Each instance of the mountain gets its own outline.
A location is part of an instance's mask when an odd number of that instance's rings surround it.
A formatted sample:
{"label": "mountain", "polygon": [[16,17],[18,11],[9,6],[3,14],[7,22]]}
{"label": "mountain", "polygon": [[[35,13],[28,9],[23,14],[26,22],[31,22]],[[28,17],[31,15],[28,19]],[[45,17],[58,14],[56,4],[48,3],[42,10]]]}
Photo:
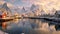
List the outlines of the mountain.
{"label": "mountain", "polygon": [[29,9],[36,15],[45,15],[46,13],[42,8],[41,6],[32,4],[31,8]]}
{"label": "mountain", "polygon": [[39,7],[39,6],[32,4],[32,5],[30,9],[33,13],[40,8]]}
{"label": "mountain", "polygon": [[4,11],[5,9],[9,17],[10,16],[11,16],[12,13],[10,9],[7,5],[7,3],[4,3],[1,8],[2,9],[3,7]]}
{"label": "mountain", "polygon": [[31,10],[33,14],[37,15],[40,11],[39,7],[40,8],[38,5],[36,5],[32,4],[30,10],[30,12]]}
{"label": "mountain", "polygon": [[21,13],[26,13],[27,12],[24,7],[21,9]]}
{"label": "mountain", "polygon": [[24,6],[21,11],[24,12],[25,10]]}
{"label": "mountain", "polygon": [[8,11],[11,11],[9,7],[8,8],[7,3],[5,3],[2,5],[2,9],[3,8]]}

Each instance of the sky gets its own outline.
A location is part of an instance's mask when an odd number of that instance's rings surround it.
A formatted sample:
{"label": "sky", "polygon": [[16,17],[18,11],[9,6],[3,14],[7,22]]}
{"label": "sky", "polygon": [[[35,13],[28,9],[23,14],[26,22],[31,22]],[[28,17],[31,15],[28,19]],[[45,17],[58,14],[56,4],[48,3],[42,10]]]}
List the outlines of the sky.
{"label": "sky", "polygon": [[60,0],[0,0],[0,1],[4,1],[12,4],[15,6],[21,6],[28,7],[32,5],[33,4],[37,5],[42,6],[43,9],[48,10],[55,8],[55,9],[60,10]]}

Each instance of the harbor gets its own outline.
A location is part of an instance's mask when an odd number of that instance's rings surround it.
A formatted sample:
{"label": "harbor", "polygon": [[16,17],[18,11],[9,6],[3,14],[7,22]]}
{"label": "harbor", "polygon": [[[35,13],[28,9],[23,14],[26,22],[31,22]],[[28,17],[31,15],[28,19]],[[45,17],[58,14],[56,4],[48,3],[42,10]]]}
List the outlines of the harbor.
{"label": "harbor", "polygon": [[60,1],[58,0],[54,1],[56,0],[45,0],[47,1],[43,0],[0,0],[0,34],[60,34],[60,7],[59,9],[60,5]]}

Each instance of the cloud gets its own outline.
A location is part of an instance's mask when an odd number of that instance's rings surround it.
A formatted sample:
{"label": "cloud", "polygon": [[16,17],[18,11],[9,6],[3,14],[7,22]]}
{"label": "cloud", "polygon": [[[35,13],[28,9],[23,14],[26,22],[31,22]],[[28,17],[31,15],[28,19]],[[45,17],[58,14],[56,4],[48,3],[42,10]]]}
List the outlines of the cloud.
{"label": "cloud", "polygon": [[4,1],[0,1],[0,5],[1,5],[6,2]]}
{"label": "cloud", "polygon": [[14,8],[14,5],[10,3],[7,3],[7,6],[12,8],[13,6]]}
{"label": "cloud", "polygon": [[8,2],[16,4],[14,5],[26,6],[30,6],[28,5],[34,4],[42,6],[44,10],[48,10],[54,8],[58,10],[60,9],[60,0],[2,0]]}
{"label": "cloud", "polygon": [[[14,7],[14,5],[8,2],[6,2],[8,7],[10,8]],[[0,1],[0,5],[3,5],[5,2],[6,1]]]}
{"label": "cloud", "polygon": [[41,6],[45,9],[52,9],[50,8],[60,9],[60,0],[21,0],[24,2],[30,2],[28,3],[32,4],[43,5]]}

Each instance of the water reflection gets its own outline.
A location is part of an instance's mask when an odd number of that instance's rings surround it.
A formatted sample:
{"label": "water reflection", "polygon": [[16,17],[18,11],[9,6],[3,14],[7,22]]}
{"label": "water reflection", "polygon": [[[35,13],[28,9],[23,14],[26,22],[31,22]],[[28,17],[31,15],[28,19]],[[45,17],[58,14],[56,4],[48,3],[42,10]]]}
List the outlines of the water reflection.
{"label": "water reflection", "polygon": [[[23,33],[28,34],[38,34],[36,33],[41,34],[46,33],[47,34],[47,33],[51,34],[54,30],[55,32],[55,25],[49,26],[47,21],[38,19],[21,19],[19,20],[16,21],[18,22],[14,21],[6,22],[7,24],[7,26],[5,30],[1,29],[3,31],[10,34],[19,34]],[[1,27],[0,26],[0,28],[1,28]],[[42,32],[43,32],[44,33],[42,33]]]}

